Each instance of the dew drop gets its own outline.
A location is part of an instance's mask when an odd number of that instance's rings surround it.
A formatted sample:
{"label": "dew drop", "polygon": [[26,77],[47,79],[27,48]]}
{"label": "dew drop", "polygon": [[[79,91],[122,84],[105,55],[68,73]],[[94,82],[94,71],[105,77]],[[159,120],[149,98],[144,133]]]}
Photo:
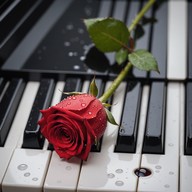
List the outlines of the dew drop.
{"label": "dew drop", "polygon": [[114,178],[116,176],[112,173],[108,173],[110,174],[107,174],[108,178]]}
{"label": "dew drop", "polygon": [[169,174],[170,175],[174,175],[174,172],[170,171]]}
{"label": "dew drop", "polygon": [[76,100],[76,97],[74,96],[71,98],[74,100]]}
{"label": "dew drop", "polygon": [[84,103],[82,103],[81,106],[84,107],[87,105]]}
{"label": "dew drop", "polygon": [[124,182],[119,180],[115,182],[115,185],[118,186],[123,186],[124,184]]}
{"label": "dew drop", "polygon": [[68,102],[67,105],[71,105],[71,102]]}
{"label": "dew drop", "polygon": [[70,166],[66,166],[66,168],[65,169],[69,171],[70,170],[73,168]]}
{"label": "dew drop", "polygon": [[28,167],[28,165],[24,164],[20,164],[17,168],[22,171],[27,169]]}
{"label": "dew drop", "polygon": [[74,70],[79,70],[80,68],[80,66],[79,65],[75,65],[73,66]]}
{"label": "dew drop", "polygon": [[90,115],[93,113],[90,111],[87,113]]}
{"label": "dew drop", "polygon": [[120,130],[120,134],[124,134],[125,132],[125,131],[122,127]]}
{"label": "dew drop", "polygon": [[68,55],[68,56],[72,57],[73,56],[73,52],[69,52]]}
{"label": "dew drop", "polygon": [[27,171],[24,175],[25,177],[29,177],[30,175],[29,171],[28,173]]}
{"label": "dew drop", "polygon": [[123,170],[122,169],[118,169],[114,172],[119,173],[123,173]]}
{"label": "dew drop", "polygon": [[171,186],[169,184],[165,184],[164,186],[165,188],[169,188]]}
{"label": "dew drop", "polygon": [[85,60],[85,56],[81,56],[80,59],[80,61],[84,61]]}
{"label": "dew drop", "polygon": [[83,34],[84,33],[84,29],[80,28],[79,27],[78,32],[79,34]]}
{"label": "dew drop", "polygon": [[71,43],[67,41],[65,43],[64,41],[64,46],[68,47],[69,45],[70,47]]}
{"label": "dew drop", "polygon": [[161,169],[162,167],[160,165],[156,165],[155,168],[157,169]]}
{"label": "dew drop", "polygon": [[34,181],[38,181],[38,179],[39,178],[35,177],[31,179]]}
{"label": "dew drop", "polygon": [[175,145],[172,143],[167,144],[171,147]]}
{"label": "dew drop", "polygon": [[71,30],[75,27],[71,24],[68,24],[66,27],[67,30]]}

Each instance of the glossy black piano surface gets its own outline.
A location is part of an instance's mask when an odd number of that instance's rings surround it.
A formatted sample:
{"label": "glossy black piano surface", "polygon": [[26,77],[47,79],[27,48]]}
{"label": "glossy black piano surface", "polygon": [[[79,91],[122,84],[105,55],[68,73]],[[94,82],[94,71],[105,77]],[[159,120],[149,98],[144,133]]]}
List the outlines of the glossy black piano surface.
{"label": "glossy black piano surface", "polygon": [[[0,154],[8,145],[13,122],[19,112],[19,107],[31,83],[37,83],[35,89],[34,103],[32,100],[27,120],[22,132],[22,142],[13,147],[12,154],[16,148],[27,150],[47,151],[54,154],[51,144],[45,149],[46,142],[40,133],[39,127],[36,123],[40,117],[39,110],[50,106],[55,90],[60,82],[66,83],[62,91],[66,92],[86,90],[84,85],[95,76],[101,94],[109,81],[113,80],[121,68],[115,61],[113,53],[104,54],[98,51],[91,42],[82,20],[86,18],[105,17],[113,17],[123,21],[129,26],[136,14],[147,1],[144,0],[14,0],[1,0],[0,5]],[[151,184],[163,179],[156,176],[161,170],[160,165],[174,160],[173,156],[177,158],[172,166],[181,163],[175,169],[175,175],[169,170],[167,182],[161,185],[165,191],[175,191],[188,192],[189,181],[184,178],[185,174],[191,176],[187,169],[192,170],[191,162],[192,148],[192,80],[192,40],[191,36],[192,28],[192,1],[177,0],[179,1],[158,1],[146,14],[141,23],[132,34],[135,39],[136,47],[149,50],[156,58],[159,66],[160,74],[153,72],[146,72],[133,69],[123,83],[124,87],[123,91],[121,112],[115,112],[120,114],[118,130],[112,144],[112,151],[114,159],[110,163],[120,163],[126,154],[130,154],[124,163],[139,156],[139,164],[132,168],[127,164],[128,169],[136,169],[144,166],[145,170],[139,169],[140,174],[137,178],[137,187],[131,188],[135,191],[158,191]],[[87,163],[74,162],[83,168],[76,171],[79,181],[79,191],[90,191],[89,185],[84,187],[84,177],[88,170],[98,171],[89,164],[94,163],[93,156],[101,165],[99,154],[106,149],[106,139],[102,138],[98,150],[93,146],[90,159]],[[0,180],[3,191],[8,191],[13,188],[5,187],[11,185],[7,180],[9,172],[3,180],[7,167],[0,167]],[[139,178],[149,169],[155,177],[147,184],[152,186],[150,190],[144,187],[143,180]],[[170,135],[169,130],[175,131],[178,138],[177,143],[168,140]],[[46,179],[44,175],[41,180],[45,181],[44,188],[49,189],[45,184],[50,182],[49,173]],[[55,157],[47,157],[47,162],[51,161],[50,170]],[[169,147],[174,145],[177,150],[169,152]],[[16,189],[23,190],[21,186],[12,184]],[[181,11],[177,14],[173,12],[181,6]],[[108,171],[108,178],[113,178],[113,173]],[[116,180],[116,186],[126,185]],[[112,186],[107,184],[106,191],[110,191]],[[109,102],[117,102],[115,95]],[[106,190],[102,187],[94,190],[99,191]],[[159,157],[159,164],[154,164]],[[60,99],[64,99],[65,95],[62,95]],[[171,175],[177,177],[172,180]],[[120,187],[114,190],[121,191]],[[11,155],[7,162],[11,161]],[[107,168],[111,170],[111,165]],[[20,153],[16,150],[15,154]],[[52,189],[56,190],[53,185]]]}

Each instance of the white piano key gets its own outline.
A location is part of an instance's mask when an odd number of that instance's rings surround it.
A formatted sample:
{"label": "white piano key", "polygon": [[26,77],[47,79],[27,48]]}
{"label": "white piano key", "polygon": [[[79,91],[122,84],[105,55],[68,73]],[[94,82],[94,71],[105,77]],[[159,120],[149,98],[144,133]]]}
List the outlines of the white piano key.
{"label": "white piano key", "polygon": [[5,192],[27,192],[25,191],[32,192],[41,192],[47,168],[48,167],[49,159],[51,152],[49,151],[43,150],[23,149],[17,148],[19,149],[15,149],[15,150],[6,173],[2,184],[2,191]]}
{"label": "white piano key", "polygon": [[167,78],[169,79],[182,80],[186,78],[187,74],[187,22],[187,1],[183,0],[177,0],[179,1],[172,0],[168,2],[168,55],[168,59]]}
{"label": "white piano key", "polygon": [[[58,154],[55,153],[57,152],[53,152],[51,158],[49,168],[47,172],[46,179],[45,177],[44,190],[46,192],[55,192],[60,191],[75,192],[76,190],[79,176],[81,167],[81,163],[82,161],[78,158],[75,157],[68,161],[62,160],[64,159],[59,158]],[[83,93],[87,93],[88,91],[90,82],[89,81],[85,81],[83,84],[82,91]]]}
{"label": "white piano key", "polygon": [[22,99],[21,100],[17,111],[15,117],[11,126],[11,128],[5,143],[5,147],[11,147],[15,148],[17,145],[18,140],[23,132],[25,128],[33,103],[39,86],[39,82],[28,82],[25,88]]}
{"label": "white piano key", "polygon": [[[48,142],[45,142],[43,150],[29,149],[25,149],[19,148],[22,146],[23,134],[22,134],[17,144],[17,149],[15,149],[6,173],[2,183],[2,188],[4,192],[18,191],[19,192],[25,192],[26,190],[32,192],[41,192],[43,187],[44,180],[46,175],[50,159],[51,153],[51,151],[47,151]],[[63,82],[58,82],[55,89],[51,104],[53,105],[60,101],[61,96],[62,92],[58,90],[62,90],[63,86]],[[32,94],[33,90],[34,89],[30,89],[28,93],[29,95]],[[28,118],[24,119],[26,124]]]}
{"label": "white piano key", "polygon": [[181,84],[181,92],[180,96],[181,100],[180,102],[181,106],[180,113],[181,111],[180,119],[181,123],[180,124],[181,127],[180,132],[181,136],[180,137],[180,173],[180,192],[191,192],[191,187],[192,169],[192,156],[188,156],[184,154],[184,137],[185,115],[185,88],[183,84]]}
{"label": "white piano key", "polygon": [[0,150],[0,157],[2,157],[4,158],[1,158],[0,169],[0,185],[2,184],[2,180],[6,171],[7,168],[13,152],[17,145],[17,143],[21,134],[25,127],[25,125],[29,115],[31,107],[33,103],[34,98],[37,91],[38,87],[39,84],[34,82],[29,82],[26,86],[26,87],[21,100],[17,111],[15,117],[11,126],[10,131],[6,140],[4,147],[1,147]]}
{"label": "white piano key", "polygon": [[0,190],[1,192],[2,181],[4,177],[4,175],[8,166],[10,160],[14,149],[9,147],[5,148],[6,147],[0,147],[0,159],[1,157],[0,164]]}
{"label": "white piano key", "polygon": [[169,83],[167,93],[167,101],[166,122],[165,145],[165,154],[161,155],[143,154],[142,156],[141,167],[147,168],[151,170],[152,174],[146,177],[140,177],[138,184],[138,192],[154,192],[161,191],[174,192],[178,191],[179,175],[179,148],[180,114],[180,83]]}
{"label": "white piano key", "polygon": [[[102,148],[100,153],[91,152],[87,162],[83,162],[77,190],[80,192],[90,191],[94,192],[99,191],[109,191],[107,192],[116,191],[136,191],[137,185],[137,176],[134,175],[134,169],[138,168],[140,161],[141,144],[138,145],[137,154],[113,153],[116,140],[118,129],[118,127],[111,124],[108,124],[106,132],[105,132],[102,144]],[[121,115],[123,104],[125,85],[121,84],[114,96],[113,104],[111,110],[117,122],[120,122]],[[144,129],[144,124],[146,112],[147,104],[147,98],[145,94],[142,104],[140,127],[142,127],[140,137],[142,143],[142,138],[141,134],[143,133]],[[147,89],[142,93],[146,93]]]}
{"label": "white piano key", "polygon": [[77,185],[81,166],[81,161],[80,159],[75,157],[67,161],[63,159],[60,158],[56,152],[53,152],[52,155],[48,171],[45,182],[44,187],[44,191],[47,192],[56,192],[58,191],[75,192]]}

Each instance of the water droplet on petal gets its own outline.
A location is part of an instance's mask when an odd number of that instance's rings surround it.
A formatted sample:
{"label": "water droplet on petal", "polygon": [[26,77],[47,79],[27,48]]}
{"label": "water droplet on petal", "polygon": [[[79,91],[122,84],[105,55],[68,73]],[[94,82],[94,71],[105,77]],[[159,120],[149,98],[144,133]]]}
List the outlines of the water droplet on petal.
{"label": "water droplet on petal", "polygon": [[74,100],[76,100],[76,97],[74,96],[71,98]]}
{"label": "water droplet on petal", "polygon": [[93,113],[90,111],[87,113],[90,115]]}
{"label": "water droplet on petal", "polygon": [[82,103],[81,106],[84,107],[87,105],[84,103]]}

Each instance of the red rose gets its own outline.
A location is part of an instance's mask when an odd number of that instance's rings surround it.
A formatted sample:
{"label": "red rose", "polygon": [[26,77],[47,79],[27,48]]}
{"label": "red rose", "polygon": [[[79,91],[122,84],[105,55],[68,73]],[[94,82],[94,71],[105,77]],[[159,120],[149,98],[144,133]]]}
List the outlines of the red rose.
{"label": "red rose", "polygon": [[95,139],[99,139],[103,135],[106,128],[107,118],[105,110],[101,102],[95,97],[91,95],[87,94],[79,94],[81,95],[70,96],[60,102],[56,105],[49,108],[50,109],[41,110],[42,116],[41,120],[38,122],[41,128],[41,132],[48,141],[53,145],[55,150],[61,158],[69,159],[74,156],[77,156],[83,160],[86,160],[91,149],[91,146],[95,143]]}

